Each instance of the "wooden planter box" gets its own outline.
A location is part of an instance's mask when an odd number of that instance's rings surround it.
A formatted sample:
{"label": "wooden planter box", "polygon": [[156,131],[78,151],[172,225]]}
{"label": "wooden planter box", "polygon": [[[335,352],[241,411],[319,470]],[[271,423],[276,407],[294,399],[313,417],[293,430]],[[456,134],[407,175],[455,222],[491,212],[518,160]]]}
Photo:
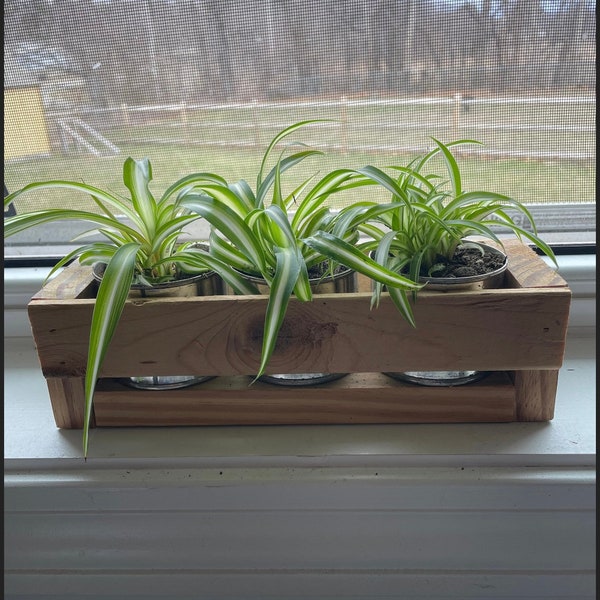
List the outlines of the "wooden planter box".
{"label": "wooden planter box", "polygon": [[[512,240],[506,243],[509,265],[504,286],[499,289],[453,292],[421,292],[415,304],[416,330],[407,325],[385,293],[379,308],[370,310],[370,292],[314,296],[313,302],[291,301],[269,369],[271,373],[338,372],[350,374],[332,383],[309,387],[286,387],[259,382],[249,385],[258,368],[266,300],[264,296],[223,296],[128,300],[102,369],[94,401],[94,426],[141,426],[275,424],[419,423],[547,421],[553,418],[559,368],[562,366],[571,294],[566,282],[527,246]],[[46,286],[28,304],[29,316],[42,369],[47,382],[56,424],[62,428],[82,428],[84,399],[83,387],[89,328],[96,290],[90,269],[73,264]],[[495,371],[480,382],[454,387],[424,387],[401,382],[382,374],[387,371],[469,370]],[[122,385],[115,378],[139,375],[191,375],[215,375],[211,380],[192,387],[170,391],[142,391]]]}

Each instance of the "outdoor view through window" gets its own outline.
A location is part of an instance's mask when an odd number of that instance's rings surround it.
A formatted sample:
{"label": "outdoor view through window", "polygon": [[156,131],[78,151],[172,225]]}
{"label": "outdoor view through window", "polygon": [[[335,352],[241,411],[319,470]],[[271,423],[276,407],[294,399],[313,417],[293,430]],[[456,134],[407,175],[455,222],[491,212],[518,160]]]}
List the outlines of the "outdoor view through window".
{"label": "outdoor view through window", "polygon": [[[126,196],[122,170],[125,157],[150,158],[153,169],[152,189],[158,197],[172,182],[189,173],[214,172],[233,182],[245,178],[252,186],[266,145],[283,128],[303,119],[330,119],[297,131],[290,139],[324,150],[325,156],[304,161],[297,178],[338,167],[405,165],[432,145],[431,136],[446,142],[463,138],[480,140],[484,145],[459,154],[466,186],[503,193],[530,205],[548,239],[560,243],[595,243],[595,2],[582,0],[4,0],[4,195],[34,181],[57,179],[77,180]],[[12,257],[63,256],[70,240],[90,226],[54,223],[29,230],[5,241],[6,265]],[[98,210],[89,196],[63,191],[20,196],[9,211],[25,212],[51,206]]]}

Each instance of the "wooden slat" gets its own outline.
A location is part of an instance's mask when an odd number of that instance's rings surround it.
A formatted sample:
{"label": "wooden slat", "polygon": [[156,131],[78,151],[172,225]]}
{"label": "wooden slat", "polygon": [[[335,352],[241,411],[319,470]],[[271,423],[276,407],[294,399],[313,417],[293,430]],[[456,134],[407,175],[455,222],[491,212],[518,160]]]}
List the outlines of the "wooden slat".
{"label": "wooden slat", "polygon": [[396,381],[380,373],[352,374],[329,384],[302,388],[281,386],[258,382],[249,386],[250,379],[243,377],[217,378],[192,387],[177,390],[153,391],[135,390],[111,380],[100,381],[95,398],[96,426],[229,425],[392,423],[428,423],[501,422],[514,421],[516,417],[515,389],[506,373],[498,372],[481,381],[467,386],[445,387],[424,387]]}
{"label": "wooden slat", "polygon": [[[69,429],[74,428],[82,428],[84,419],[84,405],[85,399],[83,378],[45,378],[52,401],[52,409],[57,427]],[[92,415],[91,426],[94,426],[94,420]]]}
{"label": "wooden slat", "polygon": [[507,277],[507,282],[509,286],[523,288],[567,288],[567,283],[555,270],[551,268],[529,247],[516,240],[509,240],[505,243],[504,250],[508,257],[509,267]]}
{"label": "wooden slat", "polygon": [[[491,290],[474,293],[421,293],[415,306],[416,329],[411,328],[400,316],[386,294],[378,309],[369,310],[370,295],[366,294],[322,295],[307,303],[291,300],[270,366],[271,372],[363,372],[417,370],[500,370],[556,368],[562,363],[570,297],[563,289],[545,290]],[[127,302],[101,374],[105,377],[136,375],[251,375],[257,371],[262,341],[262,326],[267,299],[261,296],[182,298]],[[93,300],[76,300],[69,302],[40,301],[30,304],[29,313],[43,370],[46,376],[78,376],[84,368]]]}
{"label": "wooden slat", "polygon": [[83,266],[76,262],[70,265],[66,268],[47,284],[36,294],[32,297],[32,301],[47,299],[54,299],[65,300],[79,298],[94,298],[97,291],[97,285],[92,275],[92,268],[88,266]]}
{"label": "wooden slat", "polygon": [[524,370],[511,373],[515,386],[517,402],[517,417],[519,421],[548,421],[553,419],[558,380],[558,370],[540,371],[534,371]]}

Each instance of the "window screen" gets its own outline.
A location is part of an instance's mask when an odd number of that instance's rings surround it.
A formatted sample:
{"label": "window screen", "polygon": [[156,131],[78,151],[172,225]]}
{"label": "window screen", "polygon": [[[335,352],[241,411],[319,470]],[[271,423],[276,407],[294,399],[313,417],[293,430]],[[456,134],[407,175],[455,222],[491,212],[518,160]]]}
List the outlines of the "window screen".
{"label": "window screen", "polygon": [[[431,136],[446,142],[461,138],[477,139],[485,145],[459,157],[465,176],[465,186],[504,193],[530,205],[544,233],[559,241],[595,241],[595,3],[581,0],[329,0],[6,0],[4,30],[4,185],[11,192],[34,180],[75,179],[125,195],[121,166],[126,156],[151,159],[157,195],[182,175],[199,171],[216,172],[232,182],[242,178],[253,184],[265,145],[284,127],[302,119],[329,119],[295,133],[294,139],[324,150],[325,157],[305,162],[308,175],[341,166],[405,164],[432,145]],[[71,225],[52,224],[5,241],[5,255],[60,255],[76,233]],[[47,206],[94,208],[86,196],[47,193],[18,198],[17,213]]]}

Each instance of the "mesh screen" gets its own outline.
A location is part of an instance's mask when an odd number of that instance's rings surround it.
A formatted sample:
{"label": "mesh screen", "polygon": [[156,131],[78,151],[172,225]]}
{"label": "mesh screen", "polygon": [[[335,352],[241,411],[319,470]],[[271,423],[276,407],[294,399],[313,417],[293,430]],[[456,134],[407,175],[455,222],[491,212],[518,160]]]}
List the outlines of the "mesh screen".
{"label": "mesh screen", "polygon": [[[5,184],[11,192],[31,181],[72,178],[125,194],[121,167],[126,156],[151,158],[157,192],[187,173],[209,170],[233,181],[242,178],[253,184],[261,157],[271,138],[286,126],[303,119],[329,119],[299,131],[292,139],[323,149],[324,157],[307,161],[298,177],[340,166],[405,164],[432,145],[431,136],[446,142],[461,138],[477,139],[485,145],[461,157],[466,186],[504,193],[527,203],[595,203],[595,3],[582,1],[494,0],[335,0],[8,0],[4,2]],[[93,208],[87,197],[47,194],[29,197],[16,208],[23,211],[51,205]]]}

